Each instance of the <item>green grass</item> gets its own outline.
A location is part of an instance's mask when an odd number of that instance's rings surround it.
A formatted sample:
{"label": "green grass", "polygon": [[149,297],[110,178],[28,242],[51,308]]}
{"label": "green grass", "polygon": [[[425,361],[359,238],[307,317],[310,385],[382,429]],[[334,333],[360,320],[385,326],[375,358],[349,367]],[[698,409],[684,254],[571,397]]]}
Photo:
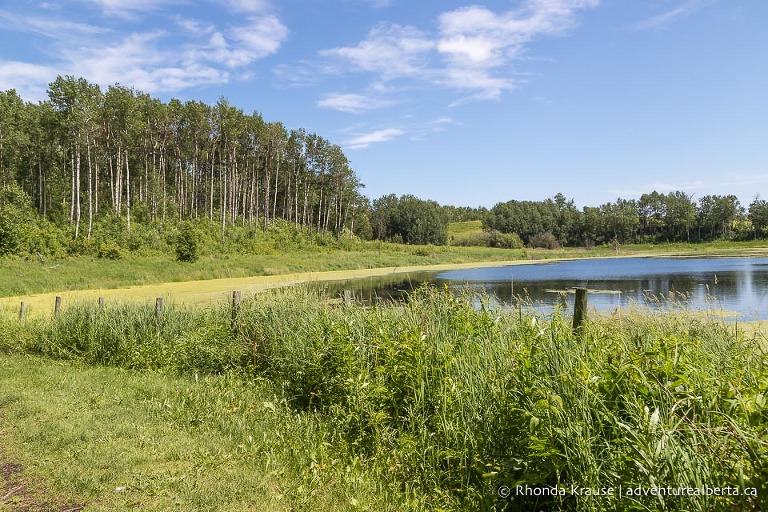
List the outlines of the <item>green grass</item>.
{"label": "green grass", "polygon": [[476,248],[456,248],[429,246],[409,246],[384,243],[365,243],[355,250],[288,250],[267,254],[222,254],[204,255],[195,263],[177,262],[174,256],[128,256],[122,260],[113,260],[84,256],[41,260],[37,257],[23,258],[3,258],[0,267],[0,296],[12,296],[64,290],[120,288],[127,286],[210,279],[276,275],[300,272],[357,269],[487,261],[503,261],[520,258],[520,252],[500,249]]}
{"label": "green grass", "polygon": [[[223,511],[338,510],[407,510],[405,502],[386,488],[382,478],[353,458],[341,458],[333,444],[332,432],[316,417],[290,409],[264,385],[232,376],[180,377],[46,360],[35,357],[1,355],[0,360],[0,424],[6,456],[25,467],[24,480],[32,483],[45,482],[45,492],[36,498],[39,503],[49,501],[87,504],[88,511],[139,510],[219,510]],[[7,511],[25,505],[22,492],[16,502],[9,500]]]}
{"label": "green grass", "polygon": [[[119,508],[123,496],[112,491],[123,484],[132,492],[130,499],[160,509],[183,499],[181,507],[218,510],[247,507],[250,492],[265,492],[264,506],[334,510],[338,508],[425,510],[503,510],[520,504],[523,510],[757,510],[768,505],[768,358],[761,343],[729,325],[693,315],[638,314],[598,319],[587,324],[581,336],[572,334],[567,317],[508,313],[439,290],[417,292],[409,304],[370,308],[334,305],[306,290],[283,290],[253,297],[242,304],[234,332],[227,308],[169,308],[159,330],[150,306],[127,305],[100,312],[93,305],[69,309],[57,319],[0,320],[0,352],[34,354],[112,368],[85,368],[5,355],[1,375],[0,414],[11,427],[13,452],[74,501]],[[496,493],[501,486],[649,488],[658,486],[757,489],[757,496],[710,496],[682,498],[563,496],[506,503]],[[125,452],[125,462],[113,465],[108,461]],[[76,472],[81,464],[89,467],[84,477]]]}
{"label": "green grass", "polygon": [[475,221],[453,222],[448,225],[448,239],[452,245],[458,245],[461,240],[471,237],[472,235],[476,235],[482,232],[482,221]]}
{"label": "green grass", "polygon": [[[60,259],[42,259],[35,256],[24,258],[3,258],[0,262],[0,297],[8,297],[58,291],[92,289],[112,289],[130,286],[254,276],[270,276],[301,272],[432,265],[490,261],[503,261],[616,256],[612,247],[602,246],[593,249],[567,248],[556,250],[532,249],[516,250],[480,247],[426,246],[411,246],[373,242],[361,242],[352,245],[348,250],[325,248],[273,250],[260,254],[205,254],[195,263],[177,262],[172,255],[128,256],[122,260],[113,260],[84,256],[71,257]],[[752,242],[719,242],[707,244],[651,244],[622,246],[619,254],[624,256],[662,254],[713,256],[742,255],[766,255],[768,251],[764,241]]]}

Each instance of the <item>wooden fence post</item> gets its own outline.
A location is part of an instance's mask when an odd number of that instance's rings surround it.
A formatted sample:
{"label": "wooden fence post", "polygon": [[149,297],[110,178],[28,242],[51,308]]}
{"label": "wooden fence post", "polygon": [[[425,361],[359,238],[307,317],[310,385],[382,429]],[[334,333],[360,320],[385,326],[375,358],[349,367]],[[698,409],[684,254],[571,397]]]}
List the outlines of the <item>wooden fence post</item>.
{"label": "wooden fence post", "polygon": [[26,304],[25,302],[21,302],[20,307],[19,316],[19,320],[25,320],[27,311]]}
{"label": "wooden fence post", "polygon": [[105,298],[102,296],[98,298],[99,311],[102,312],[104,311],[105,307]]}
{"label": "wooden fence post", "polygon": [[578,287],[575,290],[575,297],[573,321],[573,328],[574,332],[579,331],[587,316],[588,295],[588,291],[586,288]]}
{"label": "wooden fence post", "polygon": [[59,316],[61,308],[61,303],[62,299],[61,296],[56,296],[55,299],[54,314],[57,318]]}
{"label": "wooden fence post", "polygon": [[155,309],[156,315],[156,324],[158,333],[162,329],[163,315],[163,297],[156,297],[156,305]]}
{"label": "wooden fence post", "polygon": [[241,291],[233,291],[232,294],[231,324],[231,329],[233,336],[237,336],[238,332],[238,317],[241,299]]}

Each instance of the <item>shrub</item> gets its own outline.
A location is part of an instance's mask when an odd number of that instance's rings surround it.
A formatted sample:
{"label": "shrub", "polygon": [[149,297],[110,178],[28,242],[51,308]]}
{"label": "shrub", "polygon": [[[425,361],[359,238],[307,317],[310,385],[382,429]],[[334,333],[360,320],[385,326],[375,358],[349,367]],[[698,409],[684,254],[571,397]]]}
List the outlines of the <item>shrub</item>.
{"label": "shrub", "polygon": [[176,252],[177,260],[191,263],[197,261],[198,257],[198,235],[193,224],[190,222],[183,222],[179,227],[179,232],[176,241]]}
{"label": "shrub", "polygon": [[18,254],[30,251],[30,245],[38,236],[37,217],[30,198],[17,184],[12,184],[0,189],[0,255],[11,254]]}
{"label": "shrub", "polygon": [[533,248],[558,249],[560,245],[554,235],[549,232],[544,233],[539,233],[533,236],[530,241],[529,246]]}
{"label": "shrub", "polygon": [[118,260],[123,259],[124,255],[120,247],[113,241],[108,241],[100,244],[98,252],[98,258],[105,258],[113,260]]}

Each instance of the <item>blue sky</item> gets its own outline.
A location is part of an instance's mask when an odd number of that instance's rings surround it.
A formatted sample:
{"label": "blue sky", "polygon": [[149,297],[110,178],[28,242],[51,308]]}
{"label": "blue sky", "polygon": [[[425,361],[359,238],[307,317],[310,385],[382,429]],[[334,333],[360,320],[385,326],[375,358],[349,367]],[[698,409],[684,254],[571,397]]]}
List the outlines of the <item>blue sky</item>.
{"label": "blue sky", "polygon": [[64,0],[53,2],[0,1],[0,90],[14,88],[28,101],[44,100],[46,87],[59,74],[71,74],[105,86],[119,82],[167,100],[173,97],[214,103],[222,96],[247,113],[257,110],[269,121],[281,121],[289,128],[307,128],[342,146],[372,199],[388,193],[410,193],[448,205],[488,206],[511,199],[540,200],[561,192],[582,207],[656,191],[682,190],[697,197],[734,192],[745,206],[758,194],[768,199],[768,2],[764,0],[500,0],[480,2],[444,0]]}

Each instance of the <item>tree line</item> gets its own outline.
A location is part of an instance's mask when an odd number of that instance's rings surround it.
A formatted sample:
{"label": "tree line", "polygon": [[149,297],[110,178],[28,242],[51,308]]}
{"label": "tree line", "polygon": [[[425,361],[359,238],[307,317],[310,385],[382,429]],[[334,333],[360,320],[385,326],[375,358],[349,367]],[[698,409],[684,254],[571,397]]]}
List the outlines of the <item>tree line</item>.
{"label": "tree line", "polygon": [[66,246],[68,252],[94,251],[94,233],[113,244],[107,251],[161,246],[164,226],[190,234],[190,226],[203,226],[223,244],[236,238],[247,248],[258,232],[278,232],[278,237],[355,237],[413,244],[446,244],[448,222],[481,220],[485,233],[469,243],[499,247],[588,246],[592,244],[762,238],[768,236],[768,203],[758,197],[745,209],[734,195],[707,195],[696,200],[682,191],[643,194],[639,199],[625,199],[580,209],[562,194],[540,201],[506,201],[490,209],[450,206],[408,195],[387,195],[371,201],[361,193],[363,186],[340,147],[319,135],[302,129],[288,129],[280,122],[266,122],[257,111],[248,115],[222,98],[215,105],[174,99],[165,102],[119,84],[104,89],[81,78],[60,75],[48,87],[48,99],[37,103],[25,102],[13,89],[0,93],[0,255],[27,252],[56,252],[55,246]]}
{"label": "tree line", "polygon": [[220,226],[223,237],[229,224],[264,227],[280,218],[310,232],[353,230],[358,211],[366,199],[360,194],[361,184],[340,147],[318,135],[301,129],[287,130],[280,122],[266,122],[257,112],[246,114],[222,98],[214,105],[173,99],[166,103],[134,89],[115,84],[105,90],[80,78],[59,76],[49,87],[47,100],[36,104],[24,102],[14,90],[0,92],[0,183],[4,188],[14,182],[28,195],[39,215],[55,224],[70,226],[74,239],[91,237],[95,218],[107,214],[121,218],[129,234],[132,222],[162,223],[168,220],[205,219]]}
{"label": "tree line", "polygon": [[768,236],[768,202],[758,197],[745,209],[735,195],[706,195],[695,201],[692,196],[681,191],[665,193],[654,192],[644,194],[638,199],[620,199],[595,207],[576,208],[573,201],[560,194],[543,201],[511,201],[495,204],[483,221],[484,228],[505,233],[517,233],[525,244],[534,245],[540,242],[574,246],[600,244],[612,242],[627,243],[693,242],[721,239],[739,239],[764,238]]}

